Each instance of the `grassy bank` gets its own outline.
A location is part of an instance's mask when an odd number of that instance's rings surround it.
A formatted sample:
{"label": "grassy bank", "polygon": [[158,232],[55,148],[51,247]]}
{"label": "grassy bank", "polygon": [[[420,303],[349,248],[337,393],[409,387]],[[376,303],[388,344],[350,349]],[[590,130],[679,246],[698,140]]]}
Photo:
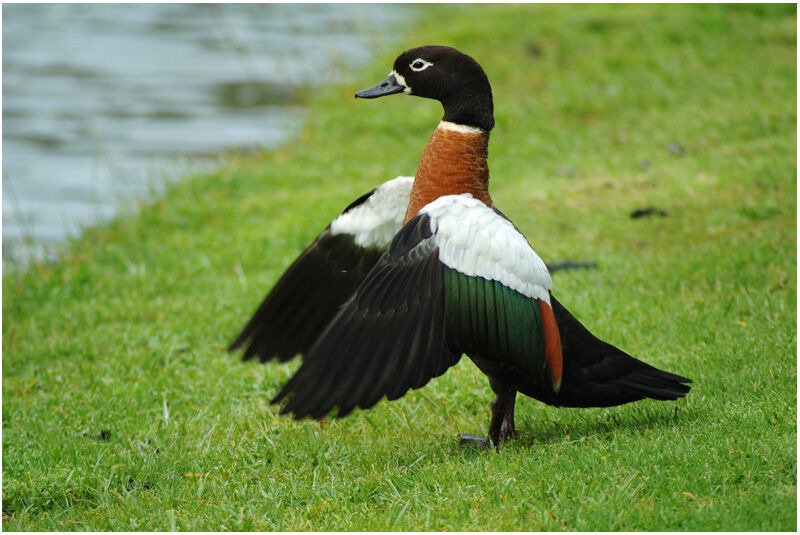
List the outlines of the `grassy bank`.
{"label": "grassy bank", "polygon": [[[394,47],[384,48],[356,87],[327,87],[311,95],[307,125],[289,148],[232,161],[216,174],[188,179],[139,214],[88,231],[57,264],[40,265],[3,278],[3,528],[10,530],[110,529],[379,530],[796,530],[796,15],[794,6],[425,6]],[[440,112],[438,103],[400,96],[355,102],[351,94],[382,79],[401,49],[429,43],[451,44],[477,57],[493,83],[497,125],[489,148],[493,198],[546,260],[594,260],[599,269],[554,274],[554,292],[593,332],[641,359],[696,381],[688,398],[671,404],[648,401],[611,409],[555,409],[523,397],[517,404],[518,439],[496,452],[458,451],[457,432],[485,432],[491,392],[484,377],[466,360],[422,389],[340,421],[296,422],[280,417],[268,401],[297,365],[246,365],[223,350],[291,260],[351,200],[383,180],[412,172]],[[631,211],[650,206],[668,215],[631,219]]]}

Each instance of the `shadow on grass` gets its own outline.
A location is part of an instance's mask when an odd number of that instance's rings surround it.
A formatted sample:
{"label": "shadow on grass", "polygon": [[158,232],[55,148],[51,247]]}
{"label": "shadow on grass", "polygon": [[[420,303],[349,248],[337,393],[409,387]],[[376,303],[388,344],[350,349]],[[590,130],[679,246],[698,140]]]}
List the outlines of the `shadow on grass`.
{"label": "shadow on grass", "polygon": [[[604,413],[593,419],[589,414],[581,415],[580,420],[565,423],[555,422],[543,431],[537,431],[535,422],[526,422],[522,427],[519,443],[528,446],[551,444],[576,443],[596,438],[608,437],[620,433],[627,434],[639,431],[668,429],[678,425],[696,420],[702,411],[693,406],[683,406],[675,404],[671,407],[644,407],[637,410],[627,410],[623,412],[606,412],[616,410],[613,408],[601,409]],[[563,409],[569,411],[581,409]]]}
{"label": "shadow on grass", "polygon": [[[638,432],[675,430],[673,428],[695,421],[704,411],[694,406],[674,405],[670,407],[645,407],[623,412],[616,408],[588,409],[590,411],[604,411],[595,417],[587,413],[578,416],[570,414],[564,421],[547,421],[544,427],[533,418],[517,419],[518,438],[502,445],[500,450],[510,447],[515,450],[546,446],[558,446],[583,443],[587,441],[608,439],[617,435],[625,435],[630,436]],[[460,448],[458,444],[458,437],[454,437],[452,442],[455,452],[468,456],[497,451],[495,448],[483,449],[471,446]],[[567,408],[562,411],[587,411],[587,409],[571,409]]]}

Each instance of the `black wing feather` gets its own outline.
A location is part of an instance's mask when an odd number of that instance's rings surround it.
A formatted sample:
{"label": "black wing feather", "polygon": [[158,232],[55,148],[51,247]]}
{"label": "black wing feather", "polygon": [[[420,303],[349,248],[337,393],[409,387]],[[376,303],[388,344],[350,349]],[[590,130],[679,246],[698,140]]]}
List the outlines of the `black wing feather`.
{"label": "black wing feather", "polygon": [[396,236],[389,251],[383,255],[356,292],[341,309],[310,349],[298,371],[272,401],[277,402],[289,398],[281,413],[292,413],[297,419],[307,416],[321,418],[335,407],[339,407],[338,416],[344,416],[357,406],[363,409],[371,407],[385,395],[395,400],[411,388],[419,388],[457,362],[461,356],[453,353],[445,340],[443,267],[438,258],[438,252],[431,234],[429,217],[418,214]]}
{"label": "black wing feather", "polygon": [[380,257],[381,251],[356,245],[353,235],[345,234],[334,235],[327,227],[286,271],[258,308],[248,323],[230,346],[228,351],[233,351],[249,343],[243,359],[248,360],[257,355],[262,363],[276,358],[281,362],[289,360],[298,354],[305,354],[319,334],[334,316],[344,302],[352,295]]}

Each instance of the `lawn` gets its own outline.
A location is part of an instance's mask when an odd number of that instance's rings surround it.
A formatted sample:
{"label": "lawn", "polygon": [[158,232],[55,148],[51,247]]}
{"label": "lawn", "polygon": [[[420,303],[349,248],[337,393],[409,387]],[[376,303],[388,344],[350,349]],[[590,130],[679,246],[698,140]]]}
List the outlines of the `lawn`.
{"label": "lawn", "polygon": [[[190,177],[134,214],[92,229],[68,246],[60,260],[3,276],[3,529],[15,530],[797,530],[796,146],[796,6],[692,5],[600,6],[420,6],[403,33],[375,46],[375,62],[338,85],[306,90],[307,120],[301,135],[281,150],[230,158],[215,174]],[[494,202],[520,227],[545,261],[595,261],[598,269],[554,273],[554,293],[592,332],[649,363],[694,379],[692,393],[677,402],[646,401],[608,409],[556,409],[523,397],[516,403],[519,438],[495,451],[459,450],[457,433],[485,433],[492,394],[484,377],[467,359],[422,389],[340,420],[294,422],[267,402],[298,364],[245,364],[224,349],[292,259],[355,197],[397,174],[411,174],[440,113],[439,103],[399,96],[373,101],[353,100],[353,91],[381,81],[402,49],[433,43],[450,44],[478,58],[493,85],[497,125],[489,148]],[[666,216],[629,217],[642,207],[662,210]]]}

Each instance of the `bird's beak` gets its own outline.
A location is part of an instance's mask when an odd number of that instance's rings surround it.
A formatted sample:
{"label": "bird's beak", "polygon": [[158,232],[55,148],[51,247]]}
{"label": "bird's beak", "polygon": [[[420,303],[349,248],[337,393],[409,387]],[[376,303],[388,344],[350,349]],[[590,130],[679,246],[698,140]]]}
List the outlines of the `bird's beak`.
{"label": "bird's beak", "polygon": [[380,83],[372,87],[355,92],[355,97],[358,98],[371,99],[403,92],[407,88],[398,82],[394,74],[392,73]]}

